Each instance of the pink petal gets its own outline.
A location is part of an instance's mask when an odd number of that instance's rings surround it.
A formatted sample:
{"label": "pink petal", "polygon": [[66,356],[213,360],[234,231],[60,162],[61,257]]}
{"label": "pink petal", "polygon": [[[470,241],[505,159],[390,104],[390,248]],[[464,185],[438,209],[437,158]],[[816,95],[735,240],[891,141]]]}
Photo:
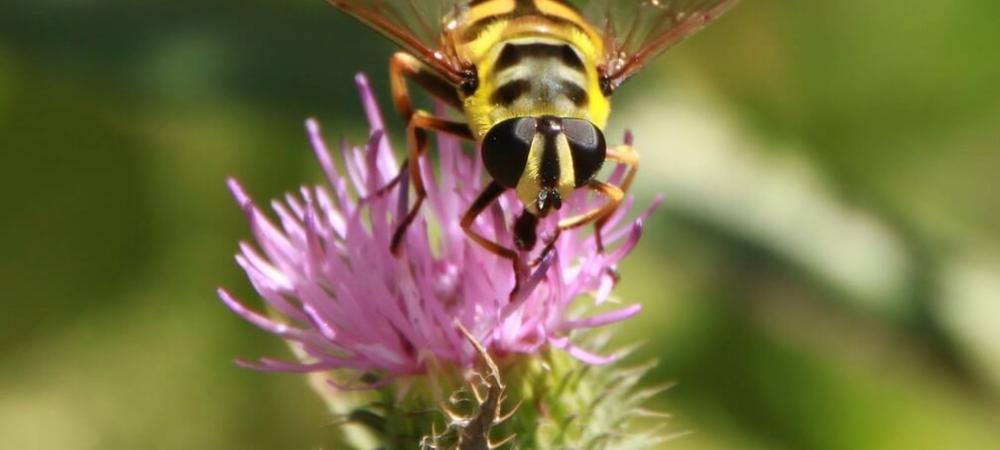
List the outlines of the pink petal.
{"label": "pink petal", "polygon": [[576,329],[593,328],[607,325],[625,320],[634,316],[641,311],[642,305],[637,304],[625,308],[581,319],[564,321],[559,330],[564,332]]}

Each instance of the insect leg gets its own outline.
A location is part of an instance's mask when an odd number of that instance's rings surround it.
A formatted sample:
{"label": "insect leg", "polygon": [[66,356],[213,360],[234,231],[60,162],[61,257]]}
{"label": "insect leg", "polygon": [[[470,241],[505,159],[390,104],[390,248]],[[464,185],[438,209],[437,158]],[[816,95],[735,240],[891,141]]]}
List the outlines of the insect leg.
{"label": "insect leg", "polygon": [[587,188],[602,194],[608,199],[607,203],[591,210],[578,215],[565,218],[559,221],[557,226],[559,230],[567,230],[581,226],[611,214],[618,206],[624,197],[624,192],[618,187],[611,184],[595,180],[592,180],[587,184]]}
{"label": "insect leg", "polygon": [[[620,191],[624,193],[628,192],[636,174],[639,168],[639,158],[631,144],[627,143],[623,145],[608,149],[606,159],[626,165],[627,169],[626,173],[619,187]],[[613,208],[610,212],[597,218],[594,224],[594,230],[596,243],[599,251],[603,251],[602,229],[610,218],[614,210]]]}
{"label": "insect leg", "polygon": [[623,192],[628,192],[631,184],[639,168],[640,161],[638,154],[630,144],[625,144],[607,149],[606,160],[615,161],[628,167],[626,174],[622,182],[619,186]]}
{"label": "insect leg", "polygon": [[[411,79],[422,87],[431,95],[458,109],[462,109],[462,103],[459,97],[455,86],[431,67],[409,53],[397,52],[390,59],[390,84],[393,101],[395,106],[405,123],[409,124],[415,113],[407,83]],[[386,184],[375,192],[375,196],[383,195],[393,188],[399,183],[403,171],[407,169],[409,158],[401,163],[400,172]],[[461,132],[452,134],[472,140],[472,132],[465,127]]]}
{"label": "insect leg", "polygon": [[400,170],[409,170],[410,177],[416,194],[415,202],[394,232],[390,247],[393,254],[398,256],[401,242],[405,232],[415,218],[426,196],[425,190],[419,163],[419,159],[426,151],[428,138],[427,130],[442,132],[462,137],[471,137],[471,132],[465,123],[438,118],[423,110],[416,110],[411,117],[407,129],[407,140],[408,154],[407,161],[413,161],[413,163],[404,162]]}
{"label": "insect leg", "polygon": [[501,257],[511,260],[516,274],[514,292],[518,289],[520,282],[521,265],[519,256],[517,252],[485,237],[474,230],[472,226],[476,218],[504,192],[505,188],[494,181],[491,181],[475,200],[463,216],[461,220],[461,226],[463,230],[469,238],[487,250]]}
{"label": "insect leg", "polygon": [[410,54],[403,52],[397,52],[390,58],[390,80],[392,96],[397,110],[401,115],[404,121],[408,121],[414,113],[411,98],[406,80],[411,79],[422,87],[433,96],[458,109],[462,109],[462,102],[458,96],[457,87],[429,66]]}
{"label": "insect leg", "polygon": [[[586,187],[602,194],[609,200],[605,204],[578,215],[565,218],[558,222],[555,232],[537,258],[532,261],[532,265],[538,265],[544,258],[554,247],[562,231],[585,225],[589,223],[605,221],[619,206],[625,195],[623,190],[614,185],[595,180],[591,180]],[[595,238],[598,250],[603,252],[603,242],[598,228],[595,232]]]}

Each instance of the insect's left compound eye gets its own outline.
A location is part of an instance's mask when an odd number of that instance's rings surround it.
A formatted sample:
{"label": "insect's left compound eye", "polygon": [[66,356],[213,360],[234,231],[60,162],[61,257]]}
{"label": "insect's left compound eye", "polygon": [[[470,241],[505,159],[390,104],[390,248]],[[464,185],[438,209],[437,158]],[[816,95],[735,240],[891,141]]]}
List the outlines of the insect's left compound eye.
{"label": "insect's left compound eye", "polygon": [[483,162],[488,172],[495,181],[506,188],[515,188],[523,173],[536,131],[536,119],[529,117],[520,117],[506,120],[495,125],[484,137],[481,149]]}
{"label": "insect's left compound eye", "polygon": [[569,144],[573,161],[575,184],[577,188],[586,184],[595,176],[602,166],[606,157],[606,142],[603,134],[599,128],[589,121],[578,119],[562,119],[562,131],[566,137]]}

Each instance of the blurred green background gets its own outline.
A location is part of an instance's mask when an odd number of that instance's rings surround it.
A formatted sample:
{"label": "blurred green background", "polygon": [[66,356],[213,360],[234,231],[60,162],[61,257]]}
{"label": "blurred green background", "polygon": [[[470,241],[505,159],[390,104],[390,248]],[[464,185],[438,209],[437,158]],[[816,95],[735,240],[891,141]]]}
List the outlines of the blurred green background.
{"label": "blurred green background", "polygon": [[[647,341],[635,361],[656,357],[661,362],[649,382],[676,381],[653,405],[674,414],[671,430],[693,432],[664,446],[673,449],[1000,449],[1000,197],[994,189],[1000,164],[999,3],[985,0],[941,2],[748,0],[709,29],[673,52],[620,90],[611,129],[633,128],[644,163],[636,191],[643,200],[663,192],[667,202],[651,222],[645,242],[625,266],[619,296],[648,306],[620,337]],[[366,134],[351,75],[365,70],[383,95],[391,46],[319,0],[102,0],[6,0],[0,4],[0,180],[5,199],[0,215],[0,449],[136,449],[223,448],[302,449],[330,447],[337,434],[330,418],[299,376],[250,372],[232,366],[232,357],[285,353],[282,344],[231,315],[213,296],[220,284],[252,297],[232,257],[237,240],[248,237],[247,226],[223,185],[226,175],[237,175],[260,200],[319,179],[301,127],[305,116],[317,116],[329,134],[361,138]]]}

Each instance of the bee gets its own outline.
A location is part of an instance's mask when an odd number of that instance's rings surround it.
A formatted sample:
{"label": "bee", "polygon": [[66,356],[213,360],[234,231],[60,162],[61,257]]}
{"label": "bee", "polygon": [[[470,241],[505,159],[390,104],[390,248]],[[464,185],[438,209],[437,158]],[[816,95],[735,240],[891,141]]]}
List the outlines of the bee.
{"label": "bee", "polygon": [[[543,0],[328,0],[332,5],[386,36],[403,49],[390,58],[390,79],[393,102],[407,124],[407,157],[398,174],[382,191],[398,184],[407,170],[416,198],[392,235],[391,251],[398,256],[400,243],[426,197],[418,159],[426,153],[429,131],[443,132],[477,142],[490,181],[461,218],[461,226],[470,239],[521,268],[519,253],[535,247],[538,220],[561,208],[564,201],[577,189],[588,189],[606,197],[606,203],[590,211],[561,219],[545,249],[549,251],[560,231],[594,223],[597,249],[603,251],[601,228],[625,196],[640,164],[632,145],[608,147],[603,133],[610,111],[610,97],[627,80],[658,55],[711,22],[735,4],[737,0],[591,0],[587,1]],[[478,216],[507,190],[514,189],[525,209],[514,225],[514,249],[479,234],[472,226]],[[464,120],[453,120],[413,107],[407,81],[414,82],[436,98],[464,113]],[[619,186],[596,180],[599,169],[608,160],[628,166]]]}

